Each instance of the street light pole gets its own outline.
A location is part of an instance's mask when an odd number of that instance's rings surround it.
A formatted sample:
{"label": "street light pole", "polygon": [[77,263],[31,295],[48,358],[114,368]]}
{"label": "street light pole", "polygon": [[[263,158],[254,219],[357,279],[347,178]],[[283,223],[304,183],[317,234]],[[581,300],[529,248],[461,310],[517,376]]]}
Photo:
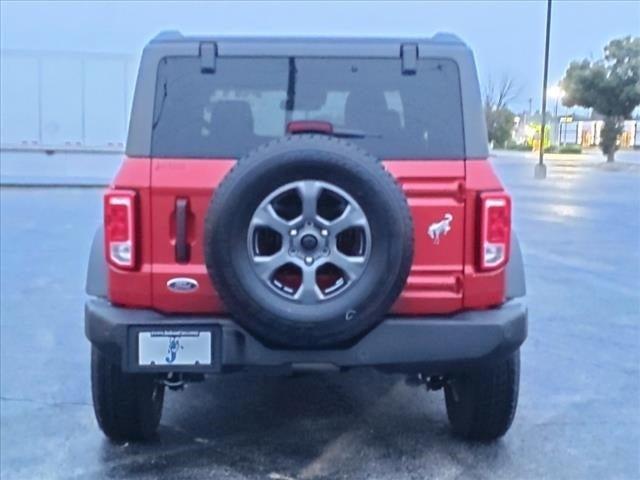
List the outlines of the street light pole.
{"label": "street light pole", "polygon": [[542,115],[540,139],[539,161],[535,168],[534,177],[542,179],[546,177],[546,167],[544,164],[544,143],[545,137],[546,115],[547,92],[548,70],[550,36],[551,9],[552,4],[552,0],[547,0],[546,34],[544,66],[542,100]]}

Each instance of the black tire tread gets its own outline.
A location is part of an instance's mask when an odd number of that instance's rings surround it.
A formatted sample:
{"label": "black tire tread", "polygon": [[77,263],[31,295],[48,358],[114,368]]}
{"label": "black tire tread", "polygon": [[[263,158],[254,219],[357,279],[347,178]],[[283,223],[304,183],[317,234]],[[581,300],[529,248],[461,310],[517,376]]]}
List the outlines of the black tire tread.
{"label": "black tire tread", "polygon": [[[92,347],[91,369],[92,393],[95,415],[101,429],[107,437],[116,441],[125,440],[145,440],[153,437],[159,424],[162,406],[158,409],[151,404],[150,392],[155,386],[154,376],[148,375],[123,373],[119,366],[109,362],[96,348]],[[163,403],[163,389],[160,393],[160,403]]]}
{"label": "black tire tread", "polygon": [[450,388],[446,387],[445,391],[448,417],[454,432],[465,439],[481,441],[492,441],[504,435],[510,427],[513,421],[517,407],[519,388],[519,375],[520,367],[519,352],[516,352],[506,359],[493,365],[479,369],[464,376],[459,382],[467,382],[467,388],[459,388],[458,395],[464,396],[460,400],[464,405],[466,411],[462,412],[454,399]]}

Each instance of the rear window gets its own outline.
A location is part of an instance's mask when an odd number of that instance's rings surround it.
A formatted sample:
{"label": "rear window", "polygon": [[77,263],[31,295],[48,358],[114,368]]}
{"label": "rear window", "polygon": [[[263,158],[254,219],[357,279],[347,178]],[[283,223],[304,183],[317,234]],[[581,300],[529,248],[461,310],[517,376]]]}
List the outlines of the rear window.
{"label": "rear window", "polygon": [[241,157],[260,144],[285,135],[287,123],[296,120],[329,121],[337,129],[355,130],[368,136],[349,139],[379,158],[464,159],[464,147],[459,75],[456,63],[445,59],[420,59],[416,75],[402,75],[400,59],[330,58],[217,58],[215,73],[201,73],[199,57],[168,57],[161,60],[158,71],[152,142],[152,156],[197,158],[218,157]]}

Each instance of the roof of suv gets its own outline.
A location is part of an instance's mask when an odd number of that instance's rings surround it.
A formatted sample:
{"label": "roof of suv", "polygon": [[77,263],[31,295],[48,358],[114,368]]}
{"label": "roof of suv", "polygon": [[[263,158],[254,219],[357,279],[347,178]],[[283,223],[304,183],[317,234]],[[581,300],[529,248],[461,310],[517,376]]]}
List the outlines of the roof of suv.
{"label": "roof of suv", "polygon": [[204,35],[186,36],[177,31],[168,31],[159,34],[148,43],[146,50],[164,49],[173,47],[177,49],[198,46],[203,43],[215,44],[217,56],[270,56],[275,55],[345,57],[398,57],[402,45],[416,46],[420,57],[425,53],[432,57],[436,54],[445,57],[451,56],[449,52],[456,51],[470,54],[470,50],[460,38],[451,33],[438,33],[431,37],[418,38],[364,37],[282,36],[232,36]]}
{"label": "roof of suv", "polygon": [[278,44],[279,43],[314,43],[351,44],[370,44],[385,43],[389,44],[406,43],[417,43],[450,44],[464,45],[464,43],[457,35],[446,32],[439,32],[430,37],[341,37],[319,36],[213,36],[210,35],[204,36],[199,35],[187,36],[178,31],[162,31],[151,40],[150,43],[182,42],[195,41],[214,41],[240,43],[262,42]]}

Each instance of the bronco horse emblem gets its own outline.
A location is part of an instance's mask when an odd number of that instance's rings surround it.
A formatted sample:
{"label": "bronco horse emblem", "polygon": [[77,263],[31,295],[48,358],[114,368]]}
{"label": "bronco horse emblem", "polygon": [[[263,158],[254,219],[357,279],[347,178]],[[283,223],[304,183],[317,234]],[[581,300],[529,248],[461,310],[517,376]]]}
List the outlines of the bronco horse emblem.
{"label": "bronco horse emblem", "polygon": [[165,357],[165,361],[170,364],[174,362],[176,358],[179,349],[184,348],[180,344],[179,338],[172,336],[169,341],[167,356]]}
{"label": "bronco horse emblem", "polygon": [[441,235],[445,235],[449,232],[451,228],[450,224],[453,220],[453,216],[449,213],[445,213],[443,220],[434,223],[429,226],[427,232],[429,236],[433,241],[435,245],[439,244],[440,238]]}

